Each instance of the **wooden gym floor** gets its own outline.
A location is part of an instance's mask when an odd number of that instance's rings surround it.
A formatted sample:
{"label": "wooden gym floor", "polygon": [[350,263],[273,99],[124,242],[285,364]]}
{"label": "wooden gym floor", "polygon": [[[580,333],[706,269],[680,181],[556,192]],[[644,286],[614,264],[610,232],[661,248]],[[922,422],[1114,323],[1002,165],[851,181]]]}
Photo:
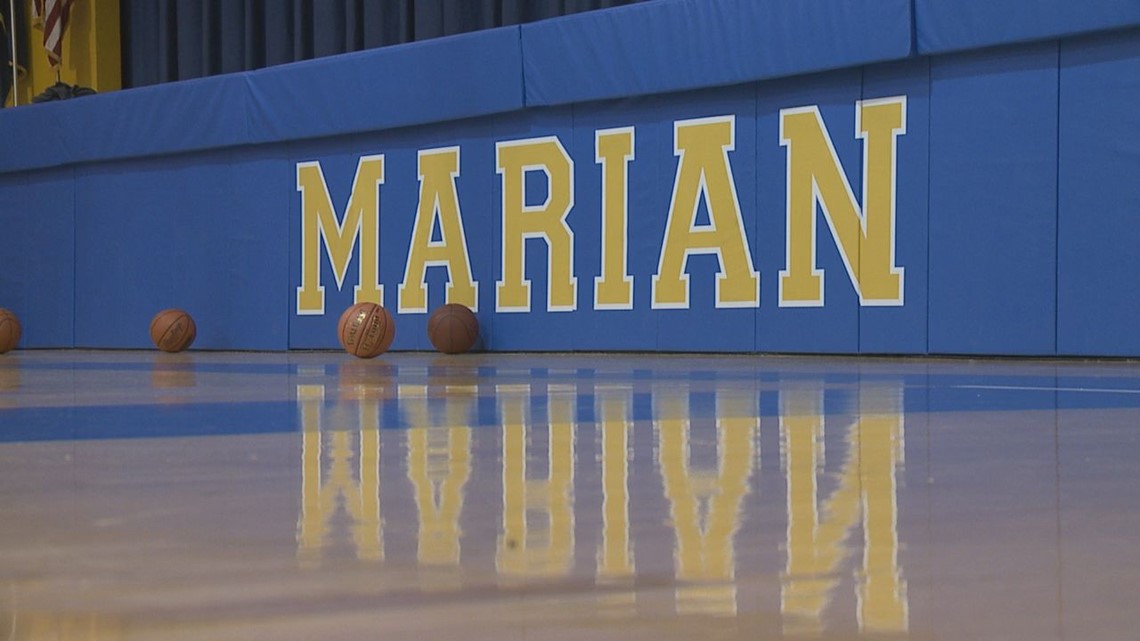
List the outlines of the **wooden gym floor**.
{"label": "wooden gym floor", "polygon": [[1136,639],[1140,609],[1140,363],[619,355],[469,355],[391,354],[366,362],[336,353],[198,353],[16,351],[0,357],[0,641],[162,639],[819,639]]}

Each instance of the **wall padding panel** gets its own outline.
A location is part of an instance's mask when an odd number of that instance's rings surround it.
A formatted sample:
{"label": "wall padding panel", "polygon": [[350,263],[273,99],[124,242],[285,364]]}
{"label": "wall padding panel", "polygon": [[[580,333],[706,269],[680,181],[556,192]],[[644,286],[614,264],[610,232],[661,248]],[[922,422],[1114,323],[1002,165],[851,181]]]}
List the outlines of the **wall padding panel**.
{"label": "wall padding panel", "polygon": [[931,68],[929,349],[932,353],[1041,355],[1055,352],[1057,172],[1057,46],[1056,42],[933,58]]}

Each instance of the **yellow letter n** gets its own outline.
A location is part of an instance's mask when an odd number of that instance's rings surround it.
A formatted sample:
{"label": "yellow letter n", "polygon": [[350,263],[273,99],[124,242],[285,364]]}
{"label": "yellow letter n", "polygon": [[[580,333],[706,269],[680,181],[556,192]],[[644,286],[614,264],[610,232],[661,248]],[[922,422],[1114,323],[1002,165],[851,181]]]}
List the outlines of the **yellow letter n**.
{"label": "yellow letter n", "polygon": [[863,206],[861,211],[839,160],[817,106],[780,110],[781,145],[787,147],[786,269],[779,273],[779,306],[784,307],[815,307],[824,305],[823,271],[816,268],[816,227],[815,207],[818,202],[835,240],[849,277],[863,306],[901,306],[903,302],[903,268],[895,266],[895,237],[897,158],[897,137],[906,133],[906,96],[860,101],[856,103],[856,137],[864,140],[863,169]]}
{"label": "yellow letter n", "polygon": [[[459,174],[460,147],[449,147],[438,149],[420,150],[418,158],[420,185],[419,203],[414,223],[404,278],[399,288],[398,309],[402,313],[427,311],[426,271],[428,266],[443,266],[447,268],[448,276],[446,302],[462,304],[477,312],[477,283],[473,280],[469,256],[455,182]],[[438,220],[439,240],[432,240],[432,232]]]}
{"label": "yellow letter n", "polygon": [[[576,307],[577,293],[574,272],[574,234],[565,221],[574,204],[573,189],[573,162],[557,137],[539,138],[496,143],[497,170],[502,180],[502,270],[496,293],[496,310],[502,312],[529,312],[531,307],[530,281],[524,278],[525,256],[525,241],[529,238],[541,238],[548,244],[547,309],[551,311],[573,311]],[[526,176],[527,171],[544,171],[548,180],[547,200],[539,205],[526,205]]]}
{"label": "yellow letter n", "polygon": [[320,250],[322,238],[336,279],[338,290],[342,287],[353,251],[359,236],[359,283],[354,290],[354,302],[383,302],[383,288],[379,281],[379,185],[384,182],[384,155],[360,157],[350,196],[342,221],[338,219],[319,161],[297,163],[297,188],[301,195],[301,250],[301,285],[298,289],[297,310],[298,315],[323,315],[325,311],[324,287],[320,283]]}

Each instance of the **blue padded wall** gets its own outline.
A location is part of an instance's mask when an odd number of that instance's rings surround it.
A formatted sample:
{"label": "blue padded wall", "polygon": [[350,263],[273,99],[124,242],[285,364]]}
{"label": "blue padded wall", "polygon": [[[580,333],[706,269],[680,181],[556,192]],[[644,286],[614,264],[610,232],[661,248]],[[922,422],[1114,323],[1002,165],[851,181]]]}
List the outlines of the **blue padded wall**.
{"label": "blue padded wall", "polygon": [[866,67],[863,73],[863,99],[897,96],[907,96],[907,130],[898,139],[896,196],[895,263],[903,269],[904,286],[902,306],[861,307],[859,311],[859,351],[863,353],[925,353],[927,348],[929,196],[930,176],[929,158],[930,140],[930,62],[926,59]]}
{"label": "blue padded wall", "polygon": [[930,116],[930,211],[929,350],[934,353],[1049,354],[1055,351],[1057,166],[1057,46],[1056,42],[934,58],[931,63]]}
{"label": "blue padded wall", "polygon": [[0,172],[203,150],[214,148],[332,136],[513,111],[523,108],[521,53],[517,27],[507,27],[424,43],[416,43],[273,67],[252,72],[218,76],[106,94],[6,111],[0,119],[0,136],[20,153],[0,153]]}
{"label": "blue padded wall", "polygon": [[153,155],[161,155],[248,143],[247,87],[243,76],[233,75],[96,95],[77,100],[55,102],[5,111],[0,119],[0,132],[9,148],[20,152],[0,154],[0,172]]}
{"label": "blue padded wall", "polygon": [[[21,314],[27,347],[147,347],[149,318],[161,307],[186,307],[199,321],[198,347],[218,349],[336,348],[336,318],[352,301],[360,257],[353,253],[343,287],[338,289],[326,250],[319,253],[326,314],[297,314],[302,227],[296,165],[318,160],[338,216],[343,216],[360,156],[384,154],[386,175],[379,189],[379,265],[385,305],[397,314],[396,350],[427,350],[426,313],[399,313],[397,302],[419,195],[418,153],[436,147],[459,147],[462,165],[456,179],[486,350],[643,350],[1140,356],[1133,325],[1140,306],[1127,288],[1139,271],[1140,159],[1140,31],[1132,27],[1140,5],[1104,0],[1076,4],[965,1],[954,10],[919,0],[915,28],[922,51],[954,50],[1112,27],[1112,33],[917,57],[907,0],[793,2],[659,0],[614,10],[223,76],[0,112],[0,272],[0,305]],[[856,201],[863,206],[863,142],[853,133],[858,100],[906,96],[906,133],[897,138],[895,264],[905,270],[903,306],[862,307],[820,206],[816,210],[815,267],[824,273],[824,306],[780,307],[779,276],[787,261],[787,150],[780,141],[780,110],[817,107]],[[760,307],[716,308],[716,256],[697,253],[686,260],[691,295],[688,309],[652,309],[651,296],[679,161],[673,142],[678,120],[731,117],[736,134],[729,159],[748,248],[761,282]],[[526,240],[525,276],[532,282],[530,312],[496,312],[496,282],[502,278],[502,182],[496,166],[496,143],[553,135],[572,157],[575,203],[567,218],[575,239],[576,310],[546,312],[547,247],[538,237]],[[634,159],[628,163],[628,262],[634,290],[633,310],[594,310],[594,281],[601,271],[601,170],[593,149],[598,129],[634,128]],[[429,310],[444,302],[446,270],[427,268]],[[539,203],[548,189],[541,171],[529,170],[525,186],[529,204]],[[700,203],[696,225],[706,225],[708,205]]]}
{"label": "blue padded wall", "polygon": [[1114,35],[1064,42],[1061,47],[1060,96],[1061,121],[1060,138],[1058,329],[1058,351],[1063,354],[1140,355],[1140,334],[1135,330],[1140,316],[1140,297],[1136,296],[1134,284],[1140,274],[1140,172],[1140,82],[1140,31],[1135,30]]}
{"label": "blue padded wall", "polygon": [[258,142],[314,138],[472,117],[521,109],[523,105],[522,64],[518,27],[505,27],[430,41],[412,43],[278,66],[247,73],[250,95],[251,141]]}
{"label": "blue padded wall", "polygon": [[73,179],[74,169],[66,168],[0,176],[0,273],[0,308],[10,309],[20,319],[23,330],[19,346],[29,348],[72,347],[74,338],[74,299],[75,293],[74,226],[76,206]]}
{"label": "blue padded wall", "polygon": [[209,349],[286,349],[290,297],[287,289],[288,241],[287,215],[291,193],[290,166],[261,150],[225,150],[149,161],[125,161],[81,168],[76,178],[76,248],[75,345],[81,347],[149,348],[149,322],[157,311],[170,307],[185,308],[195,319],[199,328],[195,347]]}
{"label": "blue padded wall", "polygon": [[1088,32],[1140,25],[1140,4],[1134,0],[988,0],[915,0],[915,17],[918,52],[924,54],[932,54],[1042,39],[1069,36]]}
{"label": "blue padded wall", "polygon": [[32,108],[0,110],[0,140],[5,141],[0,151],[0,173],[6,173],[57,166],[73,162],[68,136],[64,128],[64,117],[68,112],[66,103],[49,103]]}

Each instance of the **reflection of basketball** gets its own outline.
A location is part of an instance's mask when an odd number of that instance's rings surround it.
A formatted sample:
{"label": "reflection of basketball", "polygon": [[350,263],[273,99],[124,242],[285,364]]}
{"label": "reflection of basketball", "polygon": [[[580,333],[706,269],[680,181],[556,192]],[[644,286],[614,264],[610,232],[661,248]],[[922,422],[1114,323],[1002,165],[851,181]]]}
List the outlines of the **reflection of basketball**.
{"label": "reflection of basketball", "polygon": [[341,315],[338,325],[338,338],[345,351],[360,358],[373,358],[384,352],[390,347],[395,335],[395,323],[390,313],[380,305],[369,302],[361,302],[350,307]]}
{"label": "reflection of basketball", "polygon": [[155,360],[151,369],[151,387],[164,389],[177,388],[191,388],[197,385],[193,356],[185,354]]}
{"label": "reflection of basketball", "polygon": [[345,360],[337,365],[337,390],[338,398],[342,400],[370,400],[396,398],[396,386],[393,381],[396,370],[394,366],[382,362],[358,360]]}
{"label": "reflection of basketball", "polygon": [[185,311],[178,309],[166,309],[155,315],[150,324],[150,336],[153,343],[161,350],[167,352],[180,352],[190,347],[196,337],[196,326],[191,316]]}
{"label": "reflection of basketball", "polygon": [[21,337],[22,329],[18,318],[9,310],[0,308],[0,355],[14,349]]}
{"label": "reflection of basketball", "polygon": [[449,354],[456,354],[466,352],[474,346],[479,336],[479,326],[475,314],[468,308],[460,304],[449,303],[442,306],[433,311],[428,320],[427,330],[430,341],[438,351]]}

